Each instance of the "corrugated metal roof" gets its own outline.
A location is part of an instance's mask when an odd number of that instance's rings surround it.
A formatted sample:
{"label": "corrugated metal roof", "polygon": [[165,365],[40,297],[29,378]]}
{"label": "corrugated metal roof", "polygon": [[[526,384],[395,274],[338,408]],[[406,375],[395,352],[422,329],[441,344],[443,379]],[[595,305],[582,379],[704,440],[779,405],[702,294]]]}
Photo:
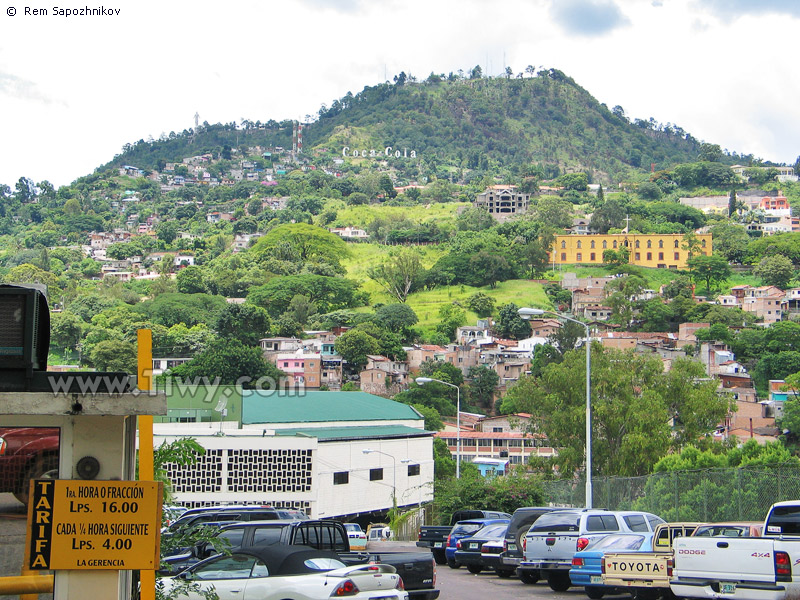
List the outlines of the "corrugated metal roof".
{"label": "corrugated metal roof", "polygon": [[363,392],[319,391],[292,391],[280,390],[274,391],[243,390],[242,399],[242,424],[335,422],[340,421],[417,420],[423,418],[410,406]]}
{"label": "corrugated metal roof", "polygon": [[337,441],[344,440],[385,438],[400,438],[432,436],[434,432],[400,425],[394,426],[335,427],[279,429],[275,431],[276,436],[299,436],[316,438],[321,441]]}

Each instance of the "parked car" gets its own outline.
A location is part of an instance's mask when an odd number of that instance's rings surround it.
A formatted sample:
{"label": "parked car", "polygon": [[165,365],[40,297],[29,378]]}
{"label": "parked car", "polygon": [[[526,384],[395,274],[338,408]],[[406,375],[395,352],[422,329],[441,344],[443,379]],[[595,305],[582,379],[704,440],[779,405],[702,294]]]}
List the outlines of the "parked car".
{"label": "parked car", "polygon": [[555,591],[566,591],[571,585],[569,574],[575,552],[586,549],[589,544],[601,537],[616,533],[652,533],[657,525],[665,522],[661,518],[650,513],[635,511],[610,511],[603,509],[569,509],[552,512],[542,516],[531,526],[524,540],[524,558],[519,567],[521,578],[523,573],[545,577],[550,587]]}
{"label": "parked car", "polygon": [[458,522],[466,520],[490,518],[511,518],[510,514],[498,511],[484,510],[461,510],[453,513],[450,518],[449,524],[440,526],[424,526],[420,527],[418,537],[417,546],[430,548],[437,563],[441,565],[448,563],[445,549],[447,545],[447,538],[453,528]]}
{"label": "parked car", "polygon": [[[502,566],[498,566],[495,570],[500,577],[509,577],[515,574],[523,558],[523,543],[524,537],[532,524],[543,515],[558,509],[553,507],[521,507],[514,511],[504,537],[504,547],[501,557]],[[538,572],[526,572],[519,574],[523,583],[532,584],[539,580]]]}
{"label": "parked car", "polygon": [[800,553],[800,500],[791,500],[773,504],[765,518],[761,536],[755,537],[696,535],[676,539],[674,543],[674,567],[670,587],[672,593],[681,598],[725,598],[733,600],[748,600],[755,598],[762,600],[786,600],[800,597],[800,561],[796,560]]}
{"label": "parked car", "polygon": [[652,552],[645,552],[638,548],[636,552],[621,551],[608,551],[604,553],[602,581],[605,586],[628,590],[632,595],[650,600],[660,596],[669,596],[671,566],[674,562],[673,543],[675,539],[691,535],[705,523],[691,522],[675,522],[658,525],[653,533]]}
{"label": "parked car", "polygon": [[227,555],[218,555],[201,562],[175,576],[161,579],[167,593],[182,586],[196,587],[196,591],[179,594],[192,600],[205,598],[201,592],[214,591],[220,600],[240,600],[244,598],[258,598],[262,600],[283,600],[288,597],[297,600],[327,600],[332,597],[343,596],[357,600],[407,600],[408,596],[403,587],[403,581],[392,566],[381,564],[375,564],[347,567],[334,552],[299,546],[277,546],[246,547]]}
{"label": "parked car", "polygon": [[652,546],[653,532],[637,534],[617,534],[607,535],[596,540],[585,549],[575,553],[572,559],[569,575],[572,586],[583,586],[588,597],[593,600],[598,600],[608,593],[624,593],[626,589],[603,585],[603,560],[606,552],[651,552]]}
{"label": "parked car", "polygon": [[499,540],[490,540],[485,542],[481,547],[481,564],[484,570],[494,570],[497,575],[502,578],[509,578],[515,573],[503,567],[502,557],[504,549],[504,539]]}
{"label": "parked car", "polygon": [[455,569],[459,568],[460,564],[456,559],[455,555],[457,542],[463,538],[472,536],[484,527],[488,525],[499,524],[508,525],[510,519],[505,518],[497,519],[490,519],[485,518],[481,519],[469,520],[459,522],[453,527],[447,539],[447,544],[445,549],[448,567]]}
{"label": "parked car", "polygon": [[503,541],[508,524],[496,524],[488,525],[480,529],[472,536],[459,539],[456,544],[456,549],[454,557],[457,564],[466,566],[470,573],[477,574],[482,572],[484,568],[482,560],[482,549],[485,543],[489,541]]}
{"label": "parked car", "polygon": [[715,523],[703,525],[697,528],[693,535],[701,537],[761,537],[763,530],[763,523],[759,522],[730,522],[726,523]]}
{"label": "parked car", "polygon": [[244,548],[273,545],[304,546],[335,552],[342,563],[349,566],[377,563],[393,566],[403,580],[406,591],[412,600],[436,600],[440,592],[435,586],[435,563],[429,551],[351,551],[348,534],[343,523],[335,520],[272,520],[261,522],[255,521],[223,524],[212,539],[198,543],[187,551],[163,558],[162,563],[165,568],[161,573],[167,575],[181,571],[200,561],[227,549],[234,552]]}
{"label": "parked car", "polygon": [[27,505],[29,490],[29,480],[39,478],[58,478],[60,428],[34,427],[0,427],[0,493],[7,492],[12,493],[21,502]]}
{"label": "parked car", "polygon": [[348,533],[350,548],[352,550],[361,551],[366,550],[367,538],[365,533],[359,524],[355,523],[344,523],[344,526]]}
{"label": "parked car", "polygon": [[187,510],[170,525],[167,530],[168,534],[179,530],[186,531],[202,523],[218,523],[291,519],[299,519],[299,514],[308,519],[302,511],[292,511],[285,509],[277,509],[270,506],[248,505],[229,505],[225,506],[204,507]]}

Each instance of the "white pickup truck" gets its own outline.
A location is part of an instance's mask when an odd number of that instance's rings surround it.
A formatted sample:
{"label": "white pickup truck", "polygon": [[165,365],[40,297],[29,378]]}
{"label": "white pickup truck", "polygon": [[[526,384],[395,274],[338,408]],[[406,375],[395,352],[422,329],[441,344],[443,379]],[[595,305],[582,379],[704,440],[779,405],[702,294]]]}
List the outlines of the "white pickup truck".
{"label": "white pickup truck", "polygon": [[682,598],[719,598],[735,600],[785,600],[800,596],[800,500],[776,503],[771,507],[765,520],[762,537],[716,537],[694,536],[676,538],[673,544],[674,566],[670,587],[675,596]]}

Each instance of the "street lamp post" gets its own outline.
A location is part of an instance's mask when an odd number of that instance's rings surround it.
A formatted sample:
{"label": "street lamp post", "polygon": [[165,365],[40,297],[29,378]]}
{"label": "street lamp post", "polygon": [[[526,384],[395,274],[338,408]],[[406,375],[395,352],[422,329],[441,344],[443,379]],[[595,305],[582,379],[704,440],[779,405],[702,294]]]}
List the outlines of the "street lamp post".
{"label": "street lamp post", "polygon": [[586,473],[585,498],[586,508],[592,508],[593,504],[592,497],[592,455],[591,451],[592,445],[592,431],[591,424],[592,420],[591,401],[591,345],[590,330],[588,324],[568,316],[553,311],[531,308],[521,308],[517,311],[521,318],[528,320],[532,317],[547,314],[552,314],[561,319],[579,324],[585,328],[586,336],[586,441],[585,455],[586,463],[585,469]]}
{"label": "street lamp post", "polygon": [[397,505],[397,498],[396,475],[396,460],[394,456],[385,452],[378,450],[366,448],[362,449],[362,453],[367,454],[375,453],[383,455],[388,457],[392,459],[393,463],[393,474],[392,497],[392,507],[396,509]]}
{"label": "street lamp post", "polygon": [[456,479],[460,478],[461,447],[460,440],[460,389],[457,385],[437,379],[426,377],[417,377],[415,380],[417,384],[422,385],[432,382],[437,382],[456,389],[457,393],[457,433],[456,456]]}

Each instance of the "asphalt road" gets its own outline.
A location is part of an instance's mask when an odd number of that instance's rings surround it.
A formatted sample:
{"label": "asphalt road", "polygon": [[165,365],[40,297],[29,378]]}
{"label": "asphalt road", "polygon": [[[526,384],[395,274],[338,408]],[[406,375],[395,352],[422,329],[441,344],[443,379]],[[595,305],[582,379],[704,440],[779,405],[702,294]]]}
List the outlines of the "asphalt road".
{"label": "asphalt road", "polygon": [[[452,569],[445,565],[439,565],[437,569],[437,588],[441,590],[440,600],[589,600],[582,588],[573,588],[561,593],[553,592],[545,582],[529,585],[524,584],[517,578],[502,579],[490,571],[473,576],[466,568]],[[368,549],[380,549],[388,551],[409,551],[420,550],[411,542],[379,542],[369,544]],[[620,600],[626,600],[631,597],[627,595],[607,596],[603,598],[616,598]]]}

